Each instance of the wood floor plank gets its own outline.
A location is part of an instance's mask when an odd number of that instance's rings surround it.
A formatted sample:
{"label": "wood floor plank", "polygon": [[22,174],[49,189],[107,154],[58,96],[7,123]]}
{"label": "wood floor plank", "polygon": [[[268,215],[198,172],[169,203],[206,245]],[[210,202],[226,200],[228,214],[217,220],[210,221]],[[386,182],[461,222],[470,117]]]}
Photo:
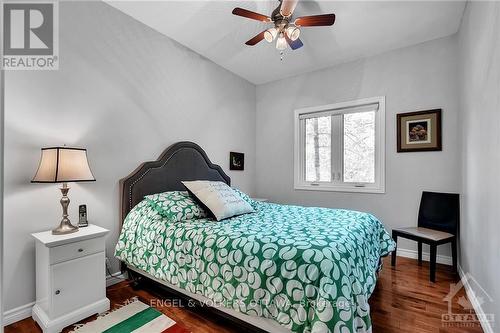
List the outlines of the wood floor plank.
{"label": "wood floor plank", "polygon": [[[448,310],[448,303],[442,299],[449,293],[450,284],[458,282],[458,277],[450,271],[450,266],[438,265],[436,273],[436,283],[429,282],[429,270],[428,263],[418,267],[416,260],[398,257],[396,268],[390,267],[390,259],[384,257],[384,265],[379,277],[376,288],[370,300],[371,313],[374,333],[476,333],[483,332],[479,325],[472,327],[444,327],[441,318]],[[149,288],[137,291],[132,288],[129,282],[126,281],[107,288],[107,295],[111,302],[113,308],[133,297],[138,296],[144,302],[153,306],[194,333],[240,333],[246,332],[229,321],[202,309],[189,307],[189,305],[173,296],[167,295],[153,288]],[[36,333],[41,333],[41,330],[31,317],[5,327],[5,333],[23,332]],[[466,297],[463,289],[453,298],[452,309],[453,313],[469,313],[457,303],[459,297]],[[95,315],[83,321],[84,322],[95,319]],[[68,332],[71,328],[66,328],[63,332]]]}

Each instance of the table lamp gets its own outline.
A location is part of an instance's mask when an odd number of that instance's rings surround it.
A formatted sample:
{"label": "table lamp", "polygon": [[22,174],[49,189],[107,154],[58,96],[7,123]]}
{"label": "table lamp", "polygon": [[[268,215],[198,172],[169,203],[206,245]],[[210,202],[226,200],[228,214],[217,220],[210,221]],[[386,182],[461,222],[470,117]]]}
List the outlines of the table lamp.
{"label": "table lamp", "polygon": [[37,171],[31,183],[62,183],[61,191],[62,197],[60,201],[63,211],[62,219],[59,226],[52,230],[52,234],[59,235],[71,233],[78,231],[78,227],[71,224],[68,215],[68,208],[70,201],[67,195],[69,190],[68,182],[96,181],[88,164],[86,149],[65,147],[41,148],[41,157]]}

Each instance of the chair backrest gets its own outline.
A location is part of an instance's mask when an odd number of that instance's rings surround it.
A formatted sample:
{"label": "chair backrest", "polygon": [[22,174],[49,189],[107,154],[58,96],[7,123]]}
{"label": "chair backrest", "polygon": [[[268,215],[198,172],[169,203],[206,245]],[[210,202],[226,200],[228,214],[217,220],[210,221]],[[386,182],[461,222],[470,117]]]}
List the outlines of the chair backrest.
{"label": "chair backrest", "polygon": [[458,235],[460,213],[459,194],[451,193],[446,193],[428,192],[424,191],[422,194],[419,211],[418,220],[418,226],[450,233],[454,235]]}

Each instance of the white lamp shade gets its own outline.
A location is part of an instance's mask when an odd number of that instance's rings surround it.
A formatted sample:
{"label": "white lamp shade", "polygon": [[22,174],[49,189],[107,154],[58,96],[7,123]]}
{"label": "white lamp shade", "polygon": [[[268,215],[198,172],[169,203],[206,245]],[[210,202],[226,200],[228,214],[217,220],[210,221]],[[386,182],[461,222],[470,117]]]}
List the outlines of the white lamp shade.
{"label": "white lamp shade", "polygon": [[288,37],[293,41],[297,40],[298,39],[300,35],[300,31],[299,28],[293,26],[289,26],[286,31]]}
{"label": "white lamp shade", "polygon": [[35,183],[61,183],[70,182],[91,181],[95,181],[87,159],[87,149],[63,147],[54,147],[52,148],[42,148],[41,152],[42,152],[38,169],[32,181]]}
{"label": "white lamp shade", "polygon": [[276,48],[281,51],[286,49],[287,47],[287,43],[283,33],[281,33],[277,40],[276,44]]}
{"label": "white lamp shade", "polygon": [[278,30],[274,27],[272,27],[264,32],[264,38],[270,43],[272,42],[277,35]]}

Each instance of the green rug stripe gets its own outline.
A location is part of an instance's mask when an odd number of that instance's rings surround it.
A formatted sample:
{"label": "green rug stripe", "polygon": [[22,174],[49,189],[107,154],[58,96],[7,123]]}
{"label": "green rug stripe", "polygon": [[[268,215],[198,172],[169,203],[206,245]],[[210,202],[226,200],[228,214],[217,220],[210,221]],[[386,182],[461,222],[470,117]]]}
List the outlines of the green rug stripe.
{"label": "green rug stripe", "polygon": [[103,333],[120,333],[131,332],[136,329],[142,326],[156,318],[162,315],[162,313],[153,308],[149,307],[148,308],[134,315],[119,323],[104,331]]}

